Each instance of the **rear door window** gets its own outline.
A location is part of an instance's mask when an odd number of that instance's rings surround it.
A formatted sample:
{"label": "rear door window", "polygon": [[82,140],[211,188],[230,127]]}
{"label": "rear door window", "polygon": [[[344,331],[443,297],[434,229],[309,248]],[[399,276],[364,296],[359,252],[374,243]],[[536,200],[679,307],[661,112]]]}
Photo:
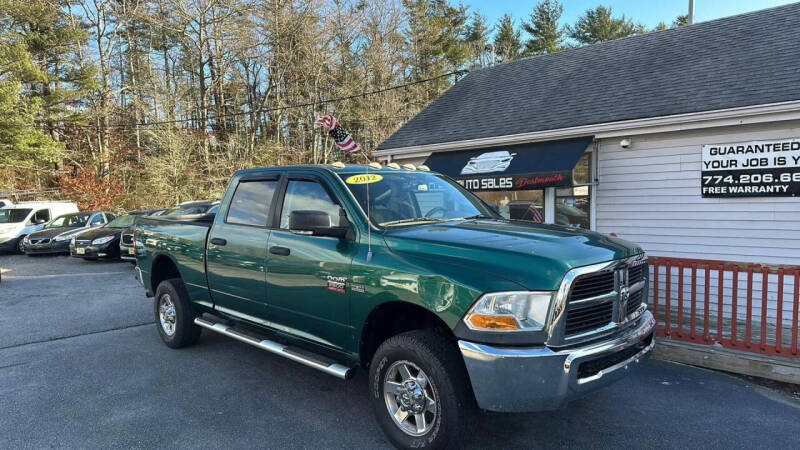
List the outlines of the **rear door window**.
{"label": "rear door window", "polygon": [[233,196],[227,212],[226,223],[244,225],[266,227],[269,210],[277,185],[277,181],[273,180],[264,180],[262,181],[244,181],[239,183]]}

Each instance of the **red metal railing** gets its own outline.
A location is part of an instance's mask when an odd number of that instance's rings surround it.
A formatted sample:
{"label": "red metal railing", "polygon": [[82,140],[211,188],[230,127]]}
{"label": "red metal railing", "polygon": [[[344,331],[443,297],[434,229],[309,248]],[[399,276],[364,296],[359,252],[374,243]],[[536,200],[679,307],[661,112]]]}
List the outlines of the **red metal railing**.
{"label": "red metal railing", "polygon": [[[798,347],[798,311],[800,307],[800,266],[768,266],[756,264],[709,260],[662,257],[650,257],[651,277],[651,307],[657,323],[657,335],[664,338],[710,345],[721,345],[726,348],[790,358],[800,358]],[[760,289],[754,288],[754,284],[760,284]]]}

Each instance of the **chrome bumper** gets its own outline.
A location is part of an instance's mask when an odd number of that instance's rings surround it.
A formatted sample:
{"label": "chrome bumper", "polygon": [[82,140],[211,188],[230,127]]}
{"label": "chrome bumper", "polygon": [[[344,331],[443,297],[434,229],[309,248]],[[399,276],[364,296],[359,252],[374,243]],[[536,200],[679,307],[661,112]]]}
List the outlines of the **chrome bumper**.
{"label": "chrome bumper", "polygon": [[[655,322],[651,313],[647,310],[634,325],[612,339],[579,347],[557,350],[546,347],[523,348],[491,346],[459,340],[459,346],[467,368],[478,405],[483,409],[492,411],[515,412],[550,410],[560,408],[571,400],[614,382],[624,376],[629,365],[644,359],[653,348]],[[592,363],[596,370],[581,371],[581,364]],[[619,361],[615,359],[617,354],[630,355]]]}

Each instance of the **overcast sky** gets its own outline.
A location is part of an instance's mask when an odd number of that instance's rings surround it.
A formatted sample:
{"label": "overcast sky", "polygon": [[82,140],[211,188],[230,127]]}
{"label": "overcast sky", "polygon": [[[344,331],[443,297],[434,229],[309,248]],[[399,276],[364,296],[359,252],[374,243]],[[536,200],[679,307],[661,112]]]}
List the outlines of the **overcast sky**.
{"label": "overcast sky", "polygon": [[[684,14],[688,11],[688,0],[562,0],[564,11],[562,18],[563,24],[572,24],[587,10],[599,5],[610,6],[616,16],[623,14],[637,22],[644,24],[648,28],[652,28],[662,21],[669,24],[679,15]],[[700,22],[776,6],[793,2],[783,0],[695,0],[695,21]],[[493,26],[504,13],[511,13],[518,25],[520,19],[528,17],[538,0],[462,0],[463,4],[481,12]]]}

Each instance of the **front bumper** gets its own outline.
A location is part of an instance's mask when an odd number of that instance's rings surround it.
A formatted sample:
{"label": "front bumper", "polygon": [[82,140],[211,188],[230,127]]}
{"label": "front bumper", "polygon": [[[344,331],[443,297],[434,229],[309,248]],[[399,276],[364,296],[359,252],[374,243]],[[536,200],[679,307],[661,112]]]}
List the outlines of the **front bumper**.
{"label": "front bumper", "polygon": [[133,245],[126,245],[121,243],[119,246],[119,255],[122,260],[131,261],[136,261],[136,255],[131,253],[131,249],[133,249]]}
{"label": "front bumper", "polygon": [[653,347],[655,322],[651,313],[647,310],[633,326],[609,340],[561,350],[544,347],[525,348],[492,346],[459,340],[459,346],[467,368],[478,405],[484,410],[509,412],[522,412],[558,409],[571,400],[610,384],[626,375],[629,365],[646,358]]}
{"label": "front bumper", "polygon": [[25,244],[24,249],[26,254],[41,254],[64,253],[68,253],[70,250],[70,243],[69,239],[64,241],[51,241],[46,244]]}
{"label": "front bumper", "polygon": [[[118,257],[119,253],[113,249],[113,245],[118,245],[118,243],[108,243],[97,246],[99,245],[79,246],[81,247],[70,246],[70,256],[90,259],[103,258],[111,258]],[[78,253],[80,248],[84,253]]]}

